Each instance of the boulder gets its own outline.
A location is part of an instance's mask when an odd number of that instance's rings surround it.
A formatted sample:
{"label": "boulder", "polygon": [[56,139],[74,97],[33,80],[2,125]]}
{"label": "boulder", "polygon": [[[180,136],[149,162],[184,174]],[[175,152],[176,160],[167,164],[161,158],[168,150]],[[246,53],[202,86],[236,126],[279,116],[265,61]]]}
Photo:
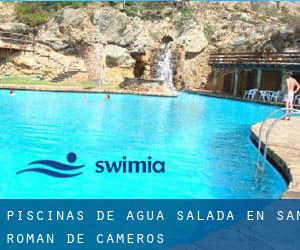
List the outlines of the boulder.
{"label": "boulder", "polygon": [[69,8],[65,8],[62,13],[62,16],[59,18],[57,19],[61,19],[60,22],[61,25],[65,26],[78,27],[82,27],[83,23],[85,23],[88,18],[89,20],[89,16],[88,13],[85,9],[79,8],[80,9]]}
{"label": "boulder", "polygon": [[125,30],[123,32],[122,36],[118,39],[115,41],[121,46],[126,46],[132,51],[138,51],[153,47],[155,43],[153,37],[151,37],[151,33],[149,31],[149,27],[147,22],[144,22],[140,20],[134,19],[134,21],[130,22],[127,26]]}
{"label": "boulder", "polygon": [[56,34],[50,30],[47,30],[40,32],[37,39],[38,42],[48,46],[57,51],[63,50],[68,48],[69,46],[69,44],[63,41],[63,39],[59,37],[60,36]]}
{"label": "boulder", "polygon": [[0,24],[0,30],[3,31],[8,32],[21,33],[25,33],[29,31],[29,27],[26,24],[13,22],[7,22],[9,23],[4,23]]}
{"label": "boulder", "polygon": [[101,34],[97,32],[97,28],[92,24],[91,19],[89,13],[86,9],[82,8],[77,9],[69,8],[65,8],[61,15],[58,19],[60,20],[58,29],[62,36],[64,41],[66,41],[70,44],[74,46],[76,44],[84,42],[89,42],[94,43],[99,42],[103,42],[103,38]]}
{"label": "boulder", "polygon": [[16,65],[22,67],[31,68],[29,69],[34,69],[38,67],[38,64],[31,56],[27,55],[29,56],[24,56],[18,57],[13,59],[12,62]]}
{"label": "boulder", "polygon": [[106,65],[109,67],[115,67],[119,66],[126,67],[132,67],[135,61],[133,59],[130,55],[128,50],[125,48],[120,47],[115,45],[107,45],[105,49],[106,57]]}
{"label": "boulder", "polygon": [[181,71],[182,77],[183,82],[185,86],[185,88],[189,88],[188,89],[197,87],[200,85],[200,81],[203,76],[207,76],[208,72],[210,71],[210,67],[207,63],[209,55],[209,53],[207,50],[195,57],[189,60],[185,60],[183,63]]}
{"label": "boulder", "polygon": [[186,22],[184,26],[183,32],[180,35],[176,40],[175,43],[183,46],[186,53],[192,53],[192,54],[196,53],[200,53],[207,47],[208,43],[204,33],[204,26],[199,24],[192,20]]}
{"label": "boulder", "polygon": [[126,14],[123,13],[116,9],[105,7],[106,8],[95,9],[93,12],[91,17],[92,23],[96,28],[98,32],[102,34],[106,41],[112,41],[119,40],[123,33],[126,29],[128,22],[129,24],[129,19]]}

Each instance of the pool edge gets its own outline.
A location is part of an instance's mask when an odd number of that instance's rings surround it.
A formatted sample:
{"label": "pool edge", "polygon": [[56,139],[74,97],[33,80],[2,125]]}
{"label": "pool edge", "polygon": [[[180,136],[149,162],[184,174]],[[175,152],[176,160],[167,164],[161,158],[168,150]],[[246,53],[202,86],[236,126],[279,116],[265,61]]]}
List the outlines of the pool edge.
{"label": "pool edge", "polygon": [[[278,150],[273,150],[275,149],[271,146],[268,147],[267,156],[268,160],[269,160],[279,173],[280,173],[287,183],[287,188],[281,196],[281,199],[300,199],[300,193],[297,189],[297,177],[292,170],[295,169],[289,163],[289,159],[283,156],[278,153]],[[259,139],[258,133],[256,127],[260,125],[260,123],[257,123],[252,126],[251,125],[250,133],[250,137],[255,146],[258,147],[258,143]],[[262,146],[261,150],[263,151],[265,147],[265,143],[263,139],[262,142]]]}
{"label": "pool edge", "polygon": [[278,102],[279,103],[271,102],[266,102],[259,100],[255,100],[247,99],[240,97],[229,95],[224,94],[220,93],[216,93],[203,91],[196,91],[186,90],[182,92],[184,92],[190,94],[215,98],[227,99],[230,100],[243,102],[250,103],[259,104],[269,106],[277,106],[281,107],[284,106],[284,103]]}
{"label": "pool edge", "polygon": [[120,90],[116,90],[94,89],[88,89],[72,87],[52,86],[43,86],[39,85],[35,86],[31,85],[17,85],[4,84],[0,85],[0,90],[11,90],[26,91],[47,92],[51,92],[72,93],[81,93],[102,94],[116,94],[133,95],[144,96],[155,97],[174,98],[178,97],[178,93],[174,94],[166,94],[151,92],[132,91]]}

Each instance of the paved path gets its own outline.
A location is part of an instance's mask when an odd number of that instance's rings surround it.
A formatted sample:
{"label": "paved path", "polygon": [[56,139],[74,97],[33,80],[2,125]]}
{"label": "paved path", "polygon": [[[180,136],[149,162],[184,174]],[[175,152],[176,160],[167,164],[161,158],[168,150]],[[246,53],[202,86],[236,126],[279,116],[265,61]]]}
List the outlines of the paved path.
{"label": "paved path", "polygon": [[[271,132],[269,139],[268,146],[269,144],[268,152],[268,156],[274,163],[279,170],[287,180],[289,184],[288,188],[284,194],[282,198],[300,198],[300,117],[293,117],[291,121],[286,121],[282,120],[277,123]],[[257,123],[251,127],[251,135],[255,142],[257,142],[261,123]],[[268,120],[262,134],[263,147],[265,142],[266,132],[268,126],[273,120]]]}

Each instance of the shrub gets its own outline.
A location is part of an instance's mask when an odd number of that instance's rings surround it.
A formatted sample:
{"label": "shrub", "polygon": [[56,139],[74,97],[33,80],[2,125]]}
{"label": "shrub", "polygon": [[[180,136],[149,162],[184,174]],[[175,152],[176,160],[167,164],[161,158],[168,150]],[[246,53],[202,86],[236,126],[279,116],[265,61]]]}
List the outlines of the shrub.
{"label": "shrub", "polygon": [[300,19],[300,17],[298,15],[286,14],[282,16],[281,16],[280,20],[281,22],[286,24],[293,25],[299,23]]}
{"label": "shrub", "polygon": [[181,10],[181,14],[184,19],[192,19],[194,16],[192,10],[189,8],[184,8]]}
{"label": "shrub", "polygon": [[62,8],[68,6],[74,8],[79,8],[86,5],[88,3],[84,2],[28,2],[26,3],[19,3],[17,4],[15,9],[17,17],[17,19],[21,22],[28,24],[30,26],[35,27],[44,24],[50,19],[51,15],[51,13],[55,13],[56,12]]}
{"label": "shrub", "polygon": [[127,16],[134,17],[139,15],[139,10],[134,8],[128,9],[130,8],[126,9],[125,10],[125,14],[126,12]]}
{"label": "shrub", "polygon": [[283,6],[281,8],[282,13],[286,13],[285,14],[289,13],[289,9],[287,7]]}
{"label": "shrub", "polygon": [[36,2],[34,3],[22,3],[17,5],[15,11],[16,9],[17,18],[19,21],[27,24],[33,27],[35,27],[45,23],[49,20],[49,13],[45,10],[43,9],[43,5],[40,3]]}
{"label": "shrub", "polygon": [[207,39],[210,40],[211,40],[212,37],[215,31],[213,27],[214,26],[212,26],[209,24],[205,24],[204,27],[204,33]]}

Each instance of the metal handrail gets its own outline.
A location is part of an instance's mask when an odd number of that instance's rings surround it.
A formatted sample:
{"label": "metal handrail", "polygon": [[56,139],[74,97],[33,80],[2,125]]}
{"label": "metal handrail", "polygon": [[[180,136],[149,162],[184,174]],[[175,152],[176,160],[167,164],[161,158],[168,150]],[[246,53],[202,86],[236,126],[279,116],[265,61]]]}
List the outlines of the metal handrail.
{"label": "metal handrail", "polygon": [[31,44],[32,42],[32,40],[24,39],[12,38],[8,37],[4,37],[0,36],[0,40],[12,41],[19,42],[23,42],[23,44]]}
{"label": "metal handrail", "polygon": [[[264,151],[264,155],[262,169],[264,169],[267,155],[268,147],[268,141],[270,133],[275,125],[283,118],[287,115],[286,114],[284,115],[283,115],[279,118],[273,121],[271,125],[270,125],[266,134],[266,138]],[[288,116],[296,115],[300,115],[300,111],[298,109],[297,111],[293,111],[288,114]]]}
{"label": "metal handrail", "polygon": [[[272,129],[275,125],[278,122],[288,115],[289,116],[296,115],[300,115],[300,110],[292,108],[280,108],[282,109],[278,109],[272,112],[267,116],[261,125],[259,133],[259,141],[258,146],[257,157],[256,166],[261,168],[262,171],[264,169],[267,155],[268,145],[268,140],[270,133]],[[264,152],[263,156],[264,156],[262,165],[259,164],[261,148],[262,144],[262,132],[265,125],[268,120],[269,119],[273,116],[278,113],[279,113],[284,111],[285,112],[291,111],[287,114],[281,115],[279,118],[275,119],[272,123],[268,128],[266,135],[265,145]]]}
{"label": "metal handrail", "polygon": [[0,34],[4,34],[15,35],[21,36],[20,35],[24,37],[28,37],[31,38],[31,36],[29,35],[25,35],[27,34],[13,32],[7,31],[0,31]]}
{"label": "metal handrail", "polygon": [[0,29],[0,34],[1,48],[4,48],[12,50],[26,51],[35,52],[35,48],[36,44],[35,37],[21,33],[10,32],[6,31],[1,31]]}

